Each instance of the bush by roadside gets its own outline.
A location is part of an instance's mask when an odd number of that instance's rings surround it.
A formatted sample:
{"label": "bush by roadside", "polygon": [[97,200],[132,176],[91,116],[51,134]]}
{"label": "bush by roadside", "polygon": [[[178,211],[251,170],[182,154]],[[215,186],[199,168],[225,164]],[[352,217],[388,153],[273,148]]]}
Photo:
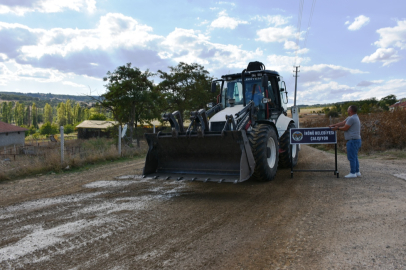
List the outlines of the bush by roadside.
{"label": "bush by roadside", "polygon": [[[406,111],[396,111],[392,112],[383,112],[367,114],[360,114],[362,143],[361,152],[367,154],[376,151],[383,151],[391,149],[399,149],[401,150],[406,148]],[[329,119],[318,119],[316,120],[307,120],[300,125],[303,127],[327,127],[330,123]],[[339,150],[344,151],[345,149],[346,142],[344,138],[344,132],[337,132],[338,146]],[[334,118],[334,123],[343,121],[346,117]],[[334,149],[334,145],[324,145],[324,149]]]}

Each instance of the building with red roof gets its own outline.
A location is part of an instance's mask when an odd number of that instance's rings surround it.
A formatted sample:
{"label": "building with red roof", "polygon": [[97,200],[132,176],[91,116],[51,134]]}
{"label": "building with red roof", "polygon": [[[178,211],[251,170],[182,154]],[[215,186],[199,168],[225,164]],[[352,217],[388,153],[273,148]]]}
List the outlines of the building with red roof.
{"label": "building with red roof", "polygon": [[389,105],[389,109],[390,111],[399,110],[406,110],[406,101],[401,101],[399,102],[398,102],[390,106]]}
{"label": "building with red roof", "polygon": [[19,146],[21,145],[24,146],[25,140],[25,133],[28,129],[13,125],[3,122],[0,121],[0,147],[5,147],[14,145]]}

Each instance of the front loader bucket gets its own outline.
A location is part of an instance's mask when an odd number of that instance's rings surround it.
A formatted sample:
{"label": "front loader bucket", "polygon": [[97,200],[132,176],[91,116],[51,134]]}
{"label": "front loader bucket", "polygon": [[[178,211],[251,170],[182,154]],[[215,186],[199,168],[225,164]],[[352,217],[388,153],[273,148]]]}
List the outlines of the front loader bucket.
{"label": "front loader bucket", "polygon": [[149,147],[143,173],[144,175],[167,178],[172,177],[176,177],[180,179],[202,181],[235,182],[233,183],[247,181],[254,172],[255,164],[250,145],[244,130],[242,131],[224,131],[223,134],[216,132],[206,132],[203,137],[192,134],[179,133],[176,137],[170,133],[160,134],[145,134]]}

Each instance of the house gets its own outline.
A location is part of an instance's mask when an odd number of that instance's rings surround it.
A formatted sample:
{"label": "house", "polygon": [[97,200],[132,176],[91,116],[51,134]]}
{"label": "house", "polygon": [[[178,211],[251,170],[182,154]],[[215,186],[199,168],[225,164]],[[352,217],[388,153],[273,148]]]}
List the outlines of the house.
{"label": "house", "polygon": [[24,146],[25,142],[25,133],[28,129],[13,125],[3,122],[0,121],[0,147],[5,147],[14,145],[19,146]]}
{"label": "house", "polygon": [[75,127],[78,131],[78,139],[87,139],[97,137],[110,137],[110,135],[107,129],[111,128],[119,124],[118,123],[117,121],[93,120],[86,120]]}
{"label": "house", "polygon": [[399,102],[398,102],[390,106],[389,105],[389,109],[391,112],[397,110],[406,110],[406,101],[401,101]]}

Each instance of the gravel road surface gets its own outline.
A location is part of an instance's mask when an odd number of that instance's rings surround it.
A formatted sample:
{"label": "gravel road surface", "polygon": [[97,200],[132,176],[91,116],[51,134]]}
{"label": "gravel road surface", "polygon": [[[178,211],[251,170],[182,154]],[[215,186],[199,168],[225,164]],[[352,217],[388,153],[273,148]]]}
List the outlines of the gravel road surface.
{"label": "gravel road surface", "polygon": [[[278,170],[276,180],[267,183],[245,182],[241,184],[193,182],[132,177],[142,173],[143,160],[99,166],[86,171],[42,176],[0,183],[0,269],[406,269],[406,160],[360,159],[362,178],[345,179],[349,166],[345,156],[339,155],[340,178],[336,178],[332,173],[297,172],[291,180],[290,170]],[[304,145],[300,153],[298,169],[334,168],[334,155]]]}

